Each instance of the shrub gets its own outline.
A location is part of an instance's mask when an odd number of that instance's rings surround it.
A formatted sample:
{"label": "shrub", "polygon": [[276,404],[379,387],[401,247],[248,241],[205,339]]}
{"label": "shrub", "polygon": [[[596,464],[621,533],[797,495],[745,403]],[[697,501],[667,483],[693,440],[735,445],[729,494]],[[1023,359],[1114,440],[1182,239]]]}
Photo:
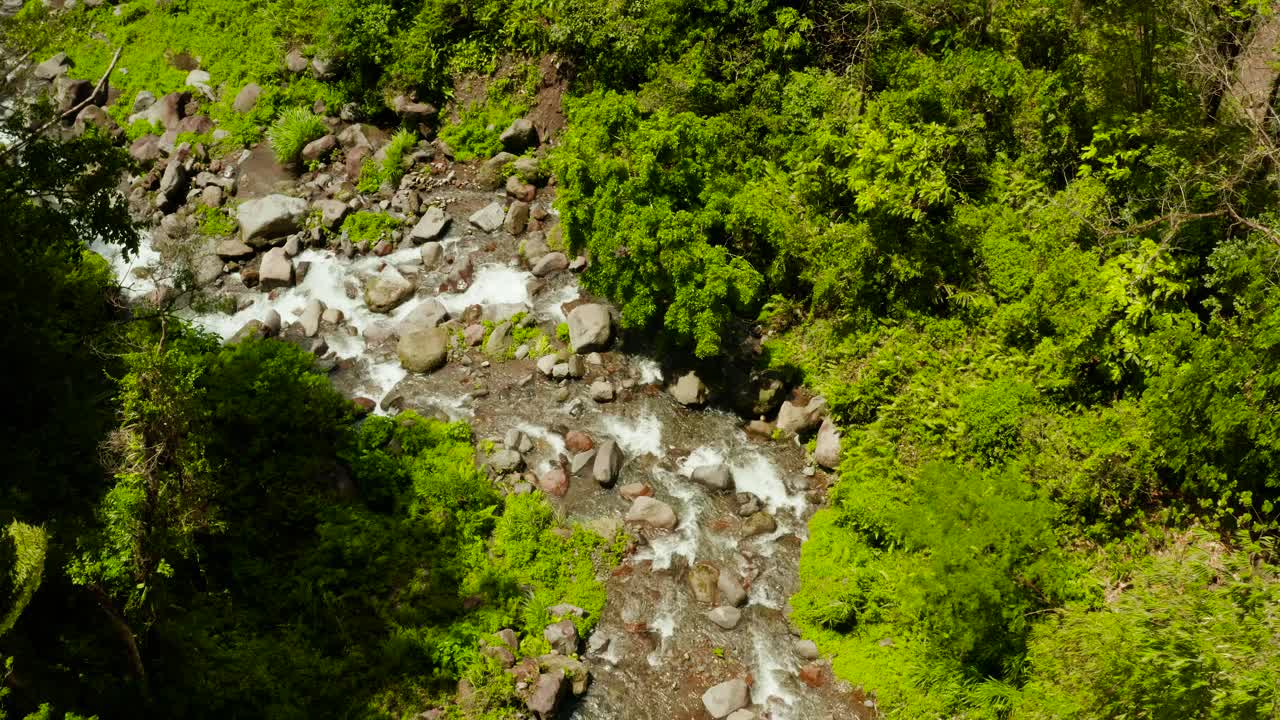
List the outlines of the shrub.
{"label": "shrub", "polygon": [[328,130],[322,118],[305,108],[286,109],[276,120],[268,132],[268,139],[278,162],[285,164],[296,162],[306,144],[323,136]]}
{"label": "shrub", "polygon": [[396,218],[386,213],[362,211],[347,216],[342,225],[341,230],[353,244],[374,244],[384,239],[390,238],[392,231],[399,227],[400,223]]}

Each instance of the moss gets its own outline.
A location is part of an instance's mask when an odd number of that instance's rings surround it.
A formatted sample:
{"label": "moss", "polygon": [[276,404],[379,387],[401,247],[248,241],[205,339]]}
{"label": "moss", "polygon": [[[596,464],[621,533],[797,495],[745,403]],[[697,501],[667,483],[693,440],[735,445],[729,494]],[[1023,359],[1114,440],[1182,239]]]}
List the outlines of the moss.
{"label": "moss", "polygon": [[238,227],[238,223],[227,208],[216,208],[200,206],[196,210],[198,232],[202,235],[213,237],[229,236],[235,233]]}
{"label": "moss", "polygon": [[361,211],[349,215],[345,218],[341,227],[341,231],[353,243],[371,246],[385,239],[390,239],[392,232],[400,227],[400,221],[389,214],[378,212]]}

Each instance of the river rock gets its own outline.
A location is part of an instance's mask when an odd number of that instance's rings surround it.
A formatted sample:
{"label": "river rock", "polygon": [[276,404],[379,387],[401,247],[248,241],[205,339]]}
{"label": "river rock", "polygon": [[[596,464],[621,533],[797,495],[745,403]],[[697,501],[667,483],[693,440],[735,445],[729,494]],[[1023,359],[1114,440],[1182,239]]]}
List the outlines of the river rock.
{"label": "river rock", "polygon": [[691,480],[698,483],[711,490],[718,491],[729,491],[733,489],[734,485],[731,469],[726,465],[722,463],[701,466],[694,469],[690,476]]}
{"label": "river rock", "polygon": [[181,153],[176,153],[169,160],[160,181],[156,197],[156,205],[158,209],[168,212],[176,208],[185,196],[188,176]]}
{"label": "river rock", "polygon": [[751,493],[738,493],[735,497],[736,502],[738,503],[737,514],[742,517],[748,517],[762,510],[763,506],[758,497]]}
{"label": "river rock", "polygon": [[504,448],[495,451],[489,455],[486,464],[499,474],[519,471],[523,467],[524,463],[522,456],[514,450]]}
{"label": "river rock", "polygon": [[584,663],[574,658],[559,654],[546,654],[538,657],[538,662],[540,669],[546,672],[557,672],[563,675],[570,683],[571,692],[576,696],[584,694],[589,686],[590,675]]}
{"label": "river rock", "polygon": [[482,654],[497,660],[503,668],[509,668],[515,665],[516,658],[512,651],[507,647],[500,645],[492,645],[482,648]]}
{"label": "river rock", "polygon": [[439,240],[444,234],[451,223],[451,219],[440,206],[432,205],[426,211],[411,231],[409,236],[415,243],[419,243]]}
{"label": "river rock", "polygon": [[555,354],[549,354],[539,357],[536,363],[538,370],[548,377],[552,376],[555,368],[560,362]]}
{"label": "river rock", "polygon": [[703,604],[715,604],[717,593],[717,584],[720,572],[715,566],[704,562],[696,563],[689,571],[686,580],[696,601]]}
{"label": "river rock", "polygon": [[716,625],[725,630],[732,630],[737,626],[741,619],[742,612],[738,608],[730,606],[720,606],[713,609],[707,613],[708,619]]}
{"label": "river rock", "polygon": [[579,379],[585,376],[587,371],[585,361],[585,359],[580,355],[575,354],[568,357],[566,361],[568,368],[568,376],[572,378]]}
{"label": "river rock", "polygon": [[494,327],[494,328],[485,344],[485,352],[490,355],[499,357],[505,355],[512,342],[511,331],[513,325],[509,322],[503,322]]}
{"label": "river rock", "polygon": [[584,451],[576,453],[570,461],[570,473],[578,477],[588,466],[593,466],[593,462],[596,456],[596,452],[593,448]]}
{"label": "river rock", "polygon": [[650,497],[641,497],[635,498],[626,516],[626,521],[645,524],[655,528],[666,529],[675,529],[678,521],[674,511],[668,504]]}
{"label": "river rock", "polygon": [[144,165],[158,160],[162,154],[159,141],[161,137],[151,134],[147,134],[139,137],[132,142],[129,148],[129,153],[132,158]]}
{"label": "river rock", "polygon": [[736,678],[711,687],[703,694],[702,699],[705,708],[712,718],[719,720],[727,717],[735,711],[747,707],[750,701],[749,689],[745,681],[740,678]]}
{"label": "river rock", "polygon": [[589,393],[593,400],[600,403],[606,403],[612,401],[615,396],[615,389],[612,383],[605,380],[599,380],[592,383],[589,389]]}
{"label": "river rock", "polygon": [[744,522],[742,530],[742,537],[747,538],[774,532],[777,528],[776,520],[766,512],[758,511],[751,514]]}
{"label": "river rock", "polygon": [[59,52],[35,66],[32,72],[36,78],[46,81],[51,81],[58,77],[65,75],[74,64],[70,59],[65,52]]}
{"label": "river rock", "polygon": [[566,495],[569,489],[570,483],[568,475],[562,467],[553,467],[541,476],[538,480],[538,487],[546,494],[556,497],[562,497]]}
{"label": "river rock", "polygon": [[408,299],[414,293],[414,287],[395,267],[388,265],[365,286],[365,301],[370,311],[378,313],[387,313]]}
{"label": "river rock", "polygon": [[532,268],[531,272],[536,277],[543,277],[564,270],[568,267],[568,259],[563,253],[557,252],[549,252],[541,257]]}
{"label": "river rock", "polygon": [[307,303],[299,320],[304,333],[308,337],[314,337],[318,333],[322,315],[324,311],[324,304],[318,299],[312,298]]}
{"label": "river rock", "polygon": [[294,279],[294,269],[293,262],[282,248],[277,247],[270,250],[263,255],[259,271],[259,289],[265,292],[278,288],[289,287],[293,285]]}
{"label": "river rock", "polygon": [[420,258],[425,270],[432,270],[439,266],[443,257],[443,246],[438,242],[425,242],[420,249]]}
{"label": "river rock", "polygon": [[547,626],[544,632],[544,637],[556,652],[564,656],[568,656],[576,653],[578,649],[578,633],[572,620],[567,618]]}
{"label": "river rock", "polygon": [[483,163],[476,173],[476,184],[483,190],[495,190],[502,186],[505,167],[516,160],[516,155],[503,151]]}
{"label": "river rock", "polygon": [[517,200],[511,204],[507,211],[506,217],[504,221],[504,230],[514,236],[518,236],[524,233],[527,227],[530,211],[530,207],[529,203],[522,200]]}
{"label": "river rock", "polygon": [[814,462],[827,469],[833,469],[839,464],[840,454],[840,444],[841,436],[835,424],[828,418],[824,418],[818,432],[813,456]]}
{"label": "river rock", "polygon": [[468,219],[472,225],[484,232],[490,233],[502,227],[505,215],[505,210],[500,202],[495,201],[472,214]]}
{"label": "river rock", "polygon": [[327,134],[306,144],[303,148],[300,154],[301,158],[304,163],[309,163],[318,161],[325,157],[337,147],[338,143],[336,137],[331,134]]}
{"label": "river rock", "polygon": [[217,245],[215,251],[218,257],[224,260],[244,260],[252,257],[255,251],[250,246],[237,239],[230,238],[220,241]]}
{"label": "river rock", "polygon": [[747,601],[747,593],[740,581],[731,570],[725,568],[720,570],[717,586],[720,602],[723,604],[735,607],[741,607]]}
{"label": "river rock", "polygon": [[523,432],[515,428],[508,430],[504,437],[504,447],[523,453],[530,452],[534,447],[533,441]]}
{"label": "river rock", "polygon": [[237,94],[233,102],[232,108],[236,113],[245,114],[253,110],[256,106],[261,94],[261,87],[255,83],[248,83]]}
{"label": "river rock", "polygon": [[724,720],[757,720],[757,716],[755,712],[744,708],[735,711],[729,714]]}
{"label": "river rock", "polygon": [[532,232],[519,244],[519,252],[531,264],[535,264],[544,256],[551,251],[546,242],[545,235],[541,232]]}
{"label": "river rock", "polygon": [[307,211],[307,201],[278,193],[240,203],[237,209],[237,217],[240,227],[242,240],[251,246],[260,247],[274,239],[288,235],[301,229],[302,220]]}
{"label": "river rock", "polygon": [[555,717],[561,703],[568,691],[568,682],[562,672],[540,674],[525,705],[541,720],[551,720]]}
{"label": "river rock", "polygon": [[515,154],[519,154],[538,144],[538,134],[531,121],[526,118],[521,118],[513,121],[500,135],[500,140],[505,151]]}
{"label": "river rock", "polygon": [[776,427],[784,432],[795,434],[803,434],[816,429],[826,413],[827,404],[825,399],[821,396],[816,396],[803,406],[791,401],[784,402],[779,410]]}
{"label": "river rock", "polygon": [[596,455],[593,468],[593,476],[596,482],[604,487],[612,487],[621,469],[624,460],[622,451],[614,440],[607,440],[600,445]]}
{"label": "river rock", "polygon": [[815,643],[811,640],[802,640],[796,640],[793,644],[793,650],[798,657],[805,660],[814,661],[820,659],[820,653]]}
{"label": "river rock", "polygon": [[575,353],[607,350],[611,335],[611,318],[608,308],[604,305],[588,303],[574,308],[567,317],[570,334],[570,345]]}
{"label": "river rock", "polygon": [[681,404],[687,406],[695,406],[704,404],[708,396],[707,386],[695,372],[690,371],[680,377],[670,391],[674,399]]}
{"label": "river rock", "polygon": [[564,441],[567,448],[575,452],[581,452],[592,449],[596,446],[590,436],[583,432],[575,430],[566,432],[564,436]]}
{"label": "river rock", "polygon": [[342,222],[351,209],[347,204],[335,199],[322,199],[315,202],[313,207],[320,211],[320,218],[322,226],[331,231],[335,231],[341,226]]}
{"label": "river rock", "polygon": [[505,190],[508,195],[515,200],[526,203],[532,202],[536,197],[537,189],[532,185],[524,182],[514,175],[507,178],[505,185]]}
{"label": "river rock", "polygon": [[618,488],[619,495],[628,500],[634,500],[639,497],[645,496],[652,497],[654,493],[653,489],[648,485],[644,483],[629,483]]}
{"label": "river rock", "polygon": [[438,327],[431,328],[418,328],[406,333],[401,334],[397,347],[397,352],[402,366],[411,372],[432,372],[443,366],[447,361],[449,340],[449,334],[445,329]]}
{"label": "river rock", "polygon": [[450,317],[448,311],[436,298],[429,298],[415,306],[401,322],[398,329],[401,334],[416,329],[437,327]]}

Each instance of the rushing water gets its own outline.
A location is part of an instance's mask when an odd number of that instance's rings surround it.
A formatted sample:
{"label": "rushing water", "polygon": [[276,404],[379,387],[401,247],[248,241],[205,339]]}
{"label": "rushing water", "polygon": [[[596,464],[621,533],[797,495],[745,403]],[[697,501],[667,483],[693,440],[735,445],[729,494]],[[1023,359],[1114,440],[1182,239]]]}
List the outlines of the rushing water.
{"label": "rushing water", "polygon": [[[397,266],[417,274],[419,288],[435,288],[445,271],[422,272],[416,247],[383,256],[346,259],[326,250],[305,250],[294,261],[311,263],[304,280],[294,288],[267,294],[245,289],[235,274],[225,277],[224,288],[241,308],[231,314],[182,311],[190,320],[225,339],[274,310],[288,326],[313,299],[346,316],[340,327],[325,326],[323,336],[331,352],[351,362],[334,374],[335,386],[380,402],[393,392],[457,418],[469,418],[480,436],[500,440],[509,429],[519,429],[535,443],[525,460],[535,473],[546,472],[566,450],[557,426],[584,430],[597,440],[614,439],[627,458],[617,484],[644,483],[677,513],[679,526],[672,532],[639,530],[640,545],[608,582],[609,602],[596,632],[608,641],[603,650],[585,656],[593,673],[592,687],[571,711],[575,720],[652,720],[702,716],[701,694],[710,686],[733,677],[750,677],[755,711],[774,720],[856,716],[845,694],[813,690],[800,683],[790,632],[781,610],[796,584],[796,569],[808,514],[803,451],[794,444],[763,443],[749,439],[734,416],[714,410],[693,411],[675,404],[660,387],[665,375],[653,358],[607,353],[604,368],[592,368],[588,380],[568,383],[570,400],[555,397],[556,385],[536,372],[530,359],[484,365],[478,352],[472,364],[453,363],[428,376],[409,375],[400,366],[383,329],[392,328],[433,295],[425,290],[387,315],[370,312],[364,304],[362,287],[385,266]],[[568,274],[545,288],[514,264],[514,241],[508,237],[500,250],[482,251],[478,238],[452,237],[446,252],[476,260],[474,277],[463,291],[435,296],[455,317],[472,305],[529,307],[550,336],[565,318],[562,305],[580,296]],[[686,582],[690,567],[705,562],[739,576],[749,595],[738,627],[726,631],[711,623]],[[738,492],[753,494],[778,523],[775,532],[743,539],[734,493],[711,493],[688,478],[697,467],[723,463],[731,468]],[[620,520],[630,504],[614,491],[601,490],[588,478],[573,478],[569,494],[557,503],[569,519],[587,523],[604,517]],[[161,256],[147,242],[131,261],[107,247],[94,247],[108,259],[129,296],[140,299],[155,291]],[[585,397],[590,379],[605,375],[621,388],[618,402],[600,405]]]}

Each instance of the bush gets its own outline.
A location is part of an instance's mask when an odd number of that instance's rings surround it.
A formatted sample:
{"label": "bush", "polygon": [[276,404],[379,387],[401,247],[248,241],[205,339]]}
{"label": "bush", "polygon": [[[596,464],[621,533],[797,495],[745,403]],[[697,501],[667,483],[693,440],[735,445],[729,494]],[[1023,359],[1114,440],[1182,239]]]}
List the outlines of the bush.
{"label": "bush", "polygon": [[276,159],[282,164],[288,164],[296,162],[306,144],[321,137],[327,133],[328,129],[322,118],[305,108],[294,108],[283,111],[277,118],[268,132],[267,136]]}
{"label": "bush", "polygon": [[371,246],[385,239],[389,239],[392,232],[400,226],[400,221],[387,213],[365,211],[361,211],[349,215],[345,218],[341,227],[341,231],[352,243]]}

